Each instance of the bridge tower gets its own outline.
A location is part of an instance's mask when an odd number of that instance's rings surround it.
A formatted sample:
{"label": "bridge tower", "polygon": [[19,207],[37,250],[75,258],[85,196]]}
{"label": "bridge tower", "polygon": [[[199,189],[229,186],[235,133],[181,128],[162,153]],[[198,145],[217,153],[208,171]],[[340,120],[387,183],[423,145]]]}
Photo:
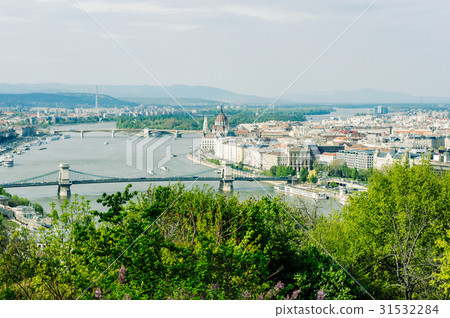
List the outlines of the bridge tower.
{"label": "bridge tower", "polygon": [[82,130],[80,130],[80,138],[84,138],[84,131]]}
{"label": "bridge tower", "polygon": [[232,173],[232,169],[231,164],[226,163],[228,164],[223,165],[221,171],[221,178],[219,186],[219,190],[224,191],[233,191],[233,183],[234,179]]}
{"label": "bridge tower", "polygon": [[182,135],[177,129],[175,132],[175,137],[177,138],[181,138],[182,136]]}
{"label": "bridge tower", "polygon": [[71,183],[69,175],[69,164],[67,163],[60,163],[59,166],[58,187],[58,193],[57,193],[59,197],[69,197],[71,194],[70,187],[72,183]]}
{"label": "bridge tower", "polygon": [[149,138],[151,134],[149,129],[144,129],[143,132],[145,138]]}
{"label": "bridge tower", "polygon": [[290,176],[288,181],[286,182],[291,185],[295,185],[299,184],[299,178],[296,176]]}
{"label": "bridge tower", "polygon": [[112,129],[111,134],[111,138],[115,138],[115,129]]}

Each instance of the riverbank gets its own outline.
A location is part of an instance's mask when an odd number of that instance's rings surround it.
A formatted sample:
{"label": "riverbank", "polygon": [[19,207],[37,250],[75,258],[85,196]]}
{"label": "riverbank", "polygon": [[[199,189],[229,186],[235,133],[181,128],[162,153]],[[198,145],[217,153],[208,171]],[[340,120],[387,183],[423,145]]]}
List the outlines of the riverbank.
{"label": "riverbank", "polygon": [[31,137],[24,137],[16,138],[10,142],[8,142],[0,144],[0,154],[9,153],[15,151],[16,151],[20,148],[22,148],[26,145],[30,143],[39,139],[39,137],[37,136],[33,136]]}
{"label": "riverbank", "polygon": [[[193,163],[200,164],[207,167],[221,169],[221,165],[217,165],[205,160],[200,160],[196,157],[193,156],[192,153],[188,153],[186,156],[187,159],[192,161]],[[282,184],[286,183],[283,181],[260,181],[268,184],[273,185],[273,186]],[[252,178],[252,174],[248,173],[248,176]]]}

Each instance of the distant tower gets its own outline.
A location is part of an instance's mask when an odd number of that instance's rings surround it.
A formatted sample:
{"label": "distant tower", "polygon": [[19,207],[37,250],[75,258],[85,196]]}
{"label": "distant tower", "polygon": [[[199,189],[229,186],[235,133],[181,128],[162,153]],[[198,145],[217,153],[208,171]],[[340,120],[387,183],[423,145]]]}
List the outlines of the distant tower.
{"label": "distant tower", "polygon": [[203,133],[206,134],[209,132],[207,119],[206,114],[204,118],[203,129]]}
{"label": "distant tower", "polygon": [[96,95],[95,106],[98,111],[98,86],[96,86]]}

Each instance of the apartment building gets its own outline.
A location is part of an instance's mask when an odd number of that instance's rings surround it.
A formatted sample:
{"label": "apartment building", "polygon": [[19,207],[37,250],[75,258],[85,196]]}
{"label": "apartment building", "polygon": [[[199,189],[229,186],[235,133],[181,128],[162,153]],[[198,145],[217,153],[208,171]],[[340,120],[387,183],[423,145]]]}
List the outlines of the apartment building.
{"label": "apartment building", "polygon": [[352,168],[356,167],[358,169],[368,169],[374,167],[374,150],[347,149],[339,152],[337,158],[345,161],[348,167]]}

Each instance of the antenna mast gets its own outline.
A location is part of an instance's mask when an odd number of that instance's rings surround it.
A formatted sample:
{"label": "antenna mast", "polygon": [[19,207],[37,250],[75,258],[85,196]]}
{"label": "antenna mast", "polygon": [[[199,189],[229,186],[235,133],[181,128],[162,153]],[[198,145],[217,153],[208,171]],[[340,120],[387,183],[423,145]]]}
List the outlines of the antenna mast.
{"label": "antenna mast", "polygon": [[98,111],[98,86],[96,86],[96,95],[95,106]]}

